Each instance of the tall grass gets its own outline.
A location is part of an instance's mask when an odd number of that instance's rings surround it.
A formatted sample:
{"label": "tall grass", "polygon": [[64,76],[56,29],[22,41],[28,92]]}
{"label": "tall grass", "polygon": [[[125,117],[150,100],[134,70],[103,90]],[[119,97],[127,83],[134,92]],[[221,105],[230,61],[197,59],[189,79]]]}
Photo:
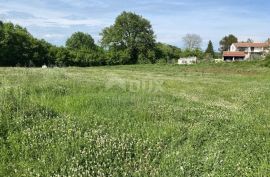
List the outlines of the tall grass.
{"label": "tall grass", "polygon": [[47,69],[48,70],[34,69],[2,68],[0,74],[0,176],[267,176],[270,172],[270,135],[269,123],[270,115],[269,107],[270,91],[270,70],[257,64],[245,63],[232,64],[181,66],[166,66],[152,65],[87,68]]}

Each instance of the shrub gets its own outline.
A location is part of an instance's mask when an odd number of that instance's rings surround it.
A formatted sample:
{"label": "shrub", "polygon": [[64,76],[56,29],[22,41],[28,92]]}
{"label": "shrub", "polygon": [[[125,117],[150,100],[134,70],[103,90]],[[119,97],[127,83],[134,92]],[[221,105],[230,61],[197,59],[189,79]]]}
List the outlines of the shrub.
{"label": "shrub", "polygon": [[157,60],[156,64],[167,64],[167,63],[166,59],[162,58],[158,60]]}
{"label": "shrub", "polygon": [[266,56],[264,65],[267,67],[270,67],[270,55]]}

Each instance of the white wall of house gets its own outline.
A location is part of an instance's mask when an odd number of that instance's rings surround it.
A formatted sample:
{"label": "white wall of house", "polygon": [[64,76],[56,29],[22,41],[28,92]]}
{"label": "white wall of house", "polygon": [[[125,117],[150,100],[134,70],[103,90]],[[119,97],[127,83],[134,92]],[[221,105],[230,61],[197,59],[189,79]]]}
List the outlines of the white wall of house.
{"label": "white wall of house", "polygon": [[233,52],[237,51],[237,48],[233,43],[230,48],[230,51]]}
{"label": "white wall of house", "polygon": [[233,44],[230,46],[230,50],[231,52],[242,51],[246,53],[245,59],[249,59],[251,56],[251,54],[261,54],[267,52],[267,51],[268,50],[263,47],[238,47],[234,44]]}
{"label": "white wall of house", "polygon": [[[256,53],[260,53],[264,52],[264,48],[262,47],[260,48],[254,48],[254,51],[252,51]],[[250,50],[251,50],[251,49],[250,48]]]}
{"label": "white wall of house", "polygon": [[241,51],[248,52],[261,53],[265,51],[266,50],[262,47],[255,47],[253,51],[252,48],[253,47],[236,47],[233,43],[230,48],[231,53],[232,52]]}

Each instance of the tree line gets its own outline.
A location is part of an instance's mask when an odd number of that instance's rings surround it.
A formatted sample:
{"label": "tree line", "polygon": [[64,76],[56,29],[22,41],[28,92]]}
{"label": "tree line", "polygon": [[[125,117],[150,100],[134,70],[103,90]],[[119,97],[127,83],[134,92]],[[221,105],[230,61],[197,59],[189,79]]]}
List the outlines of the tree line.
{"label": "tree line", "polygon": [[[114,24],[106,28],[100,33],[101,37],[100,45],[97,45],[91,35],[83,32],[77,32],[67,39],[65,47],[59,47],[34,37],[28,32],[26,28],[10,23],[4,23],[0,20],[0,66],[25,66],[29,67],[34,66],[50,65],[63,66],[79,66],[83,67],[92,66],[130,64],[153,63],[170,63],[182,57],[195,56],[202,60],[203,58],[210,59],[219,56],[214,50],[212,42],[210,40],[206,50],[202,51],[201,46],[202,40],[200,36],[195,34],[188,34],[183,38],[186,48],[183,50],[175,46],[157,42],[151,23],[146,19],[139,15],[129,12],[122,12],[116,19]],[[231,42],[235,42],[231,35],[224,38],[221,42],[221,50],[226,50]]]}

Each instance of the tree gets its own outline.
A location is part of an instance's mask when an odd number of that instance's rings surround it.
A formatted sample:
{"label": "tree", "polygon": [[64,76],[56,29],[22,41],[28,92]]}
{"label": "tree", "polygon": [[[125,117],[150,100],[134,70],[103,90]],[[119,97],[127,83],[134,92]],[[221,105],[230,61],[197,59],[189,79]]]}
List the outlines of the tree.
{"label": "tree", "polygon": [[[120,52],[121,56],[125,56],[121,63],[122,64],[131,64],[138,63],[140,55],[141,60],[145,56],[146,58],[149,53],[149,51],[153,51],[155,46],[155,37],[150,22],[142,17],[134,13],[128,12],[124,12],[116,18],[115,23],[111,26],[104,29],[101,34],[102,37],[101,42],[102,46],[111,52]],[[114,60],[114,64],[118,62]]]}
{"label": "tree", "polygon": [[227,51],[231,48],[230,47],[233,43],[237,43],[238,41],[238,40],[234,35],[230,34],[230,35],[224,37],[220,42],[220,49],[218,50],[222,51],[220,52]]}
{"label": "tree", "polygon": [[2,21],[0,21],[0,43],[2,41],[3,37],[3,29],[4,25]]}
{"label": "tree", "polygon": [[157,60],[162,60],[166,63],[167,63],[174,60],[179,59],[181,55],[181,51],[182,52],[180,48],[170,45],[162,43],[157,43],[156,45],[156,49],[155,53]]}
{"label": "tree", "polygon": [[253,43],[255,41],[250,38],[248,38],[247,41],[249,43]]}
{"label": "tree", "polygon": [[56,50],[55,56],[56,64],[59,66],[68,66],[72,65],[72,64],[73,60],[72,62],[73,57],[71,53],[68,49],[63,47],[61,47],[57,48],[59,47],[55,48]]}
{"label": "tree", "polygon": [[195,34],[185,34],[187,35],[183,37],[183,41],[186,49],[188,49],[192,50],[200,48],[202,43],[202,39],[199,35]]}
{"label": "tree", "polygon": [[190,50],[192,49],[187,49],[183,50],[182,55],[181,53],[181,57],[197,57],[199,59],[203,59],[204,55],[204,53],[201,49],[197,48],[198,49]]}
{"label": "tree", "polygon": [[[4,30],[3,29],[4,25],[2,21],[0,21],[0,51],[3,51],[3,47],[4,37]],[[3,58],[3,54],[4,53],[0,52],[0,63],[1,65],[1,61]]]}
{"label": "tree", "polygon": [[106,63],[109,65],[116,65],[128,63],[130,60],[130,54],[128,50],[120,50],[112,49],[108,51],[106,57],[107,57],[106,59]]}
{"label": "tree", "polygon": [[0,23],[0,66],[41,66],[44,64],[48,65],[69,66],[88,66],[105,65],[105,57],[104,50],[100,47],[95,45],[93,38],[89,35],[81,32],[75,33],[71,37],[67,42],[67,46],[70,48],[64,47],[57,47],[52,45],[44,40],[40,40],[35,38],[24,28],[20,26],[9,23]]}
{"label": "tree", "polygon": [[32,50],[33,54],[31,59],[30,57],[31,62],[33,62],[35,66],[42,66],[43,64],[50,65],[54,65],[55,63],[55,56],[50,54],[50,49],[54,47],[49,43],[44,40],[33,39],[32,42]]}
{"label": "tree", "polygon": [[215,57],[215,54],[212,41],[210,40],[208,44],[208,46],[205,52],[206,57],[208,55],[209,58],[211,58]]}
{"label": "tree", "polygon": [[4,33],[3,37],[1,40],[2,52],[1,50],[2,55],[0,61],[0,65],[5,66],[14,66],[19,65],[24,66],[28,66],[29,62],[33,56],[33,47],[32,49],[33,39],[34,39],[30,33],[24,28],[18,25],[14,25],[11,23],[4,23],[3,25],[3,29]]}
{"label": "tree", "polygon": [[81,50],[85,49],[88,50],[92,50],[96,48],[95,42],[91,35],[90,35],[86,33],[81,32],[77,32],[73,34],[72,35],[66,42],[66,44],[67,48],[75,50]]}
{"label": "tree", "polygon": [[53,46],[44,40],[39,40],[35,38],[24,28],[18,25],[15,25],[11,23],[0,23],[0,66],[40,66],[44,64],[55,64],[55,55],[51,55],[50,50]]}
{"label": "tree", "polygon": [[75,58],[72,58],[73,65],[82,67],[97,66],[104,65],[105,63],[105,58],[104,53],[102,48],[97,47],[97,49],[93,51],[85,50],[71,50],[72,56]]}

